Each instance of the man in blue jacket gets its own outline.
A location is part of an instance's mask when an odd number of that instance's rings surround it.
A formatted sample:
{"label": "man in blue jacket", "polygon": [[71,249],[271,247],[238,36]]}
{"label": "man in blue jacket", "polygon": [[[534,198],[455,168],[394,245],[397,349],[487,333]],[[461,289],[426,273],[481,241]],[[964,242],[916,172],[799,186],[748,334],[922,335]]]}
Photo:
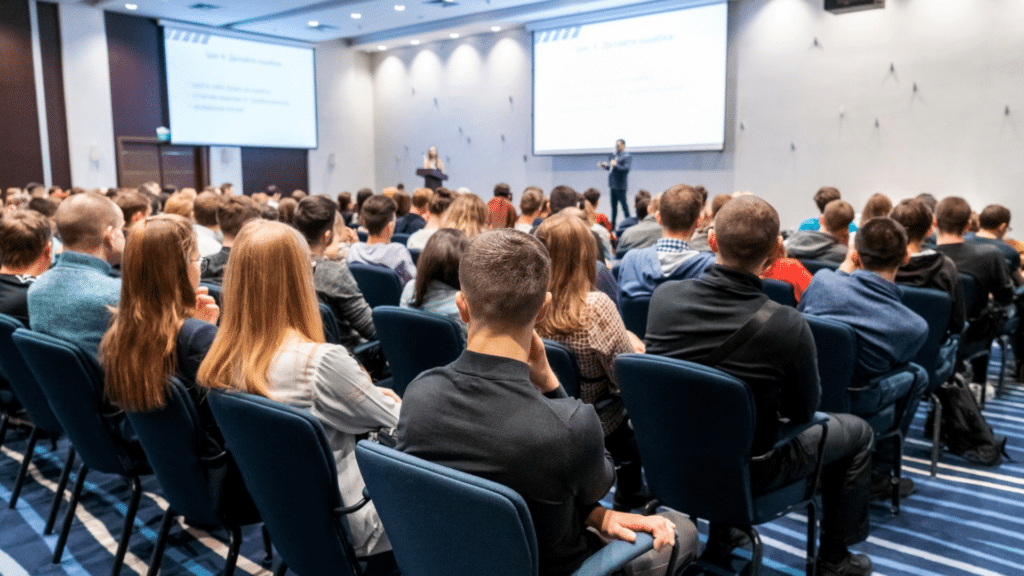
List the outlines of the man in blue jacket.
{"label": "man in blue jacket", "polygon": [[611,195],[611,220],[614,229],[617,219],[617,205],[621,203],[625,219],[629,218],[630,214],[626,196],[628,187],[627,178],[631,165],[632,157],[625,149],[625,142],[622,138],[616,141],[616,152],[610,155],[608,161],[599,163],[599,167],[603,168],[609,171],[608,181]]}

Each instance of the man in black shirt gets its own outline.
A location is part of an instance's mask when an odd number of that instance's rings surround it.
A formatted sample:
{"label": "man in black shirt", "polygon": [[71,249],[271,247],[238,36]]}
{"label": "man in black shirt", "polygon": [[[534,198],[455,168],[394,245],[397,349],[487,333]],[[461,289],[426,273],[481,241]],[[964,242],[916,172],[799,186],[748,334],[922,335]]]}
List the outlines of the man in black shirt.
{"label": "man in black shirt", "polygon": [[[468,327],[467,350],[452,364],[424,372],[410,384],[404,397],[398,427],[398,448],[407,453],[501,483],[517,491],[526,501],[537,534],[541,576],[570,574],[602,545],[596,533],[610,539],[634,540],[636,530],[654,534],[656,548],[626,566],[631,574],[663,574],[674,552],[677,574],[691,561],[698,546],[696,529],[687,518],[670,510],[651,517],[608,510],[598,503],[615,481],[612,461],[604,450],[603,431],[594,407],[568,397],[548,365],[543,345],[533,326],[547,311],[552,296],[546,290],[551,267],[545,248],[536,238],[512,229],[500,229],[478,236],[462,259],[457,304]],[[678,546],[670,545],[678,535]]]}
{"label": "man in black shirt", "polygon": [[[758,276],[778,242],[779,221],[777,211],[755,195],[735,198],[720,209],[708,240],[718,262],[699,279],[665,282],[652,295],[646,337],[647,352],[699,362],[745,325],[768,301]],[[818,406],[821,394],[815,343],[806,321],[796,309],[768,304],[774,310],[761,328],[714,366],[746,382],[753,393],[758,417],[752,454],[769,456],[752,464],[752,482],[755,492],[767,491],[812,473],[822,428],[813,427],[782,449],[770,454],[781,420],[799,423],[808,421]],[[830,414],[821,481],[823,500],[819,576],[846,576],[871,574],[871,561],[866,555],[852,554],[846,547],[865,540],[869,532],[868,517],[870,466],[873,431],[864,420],[849,414]],[[725,555],[736,542],[725,527],[713,525],[707,549]]]}
{"label": "man in black shirt", "polygon": [[0,271],[0,312],[12,316],[22,322],[25,326],[29,326],[29,317],[27,301],[28,288],[35,279],[49,268],[51,261],[51,246],[52,230],[48,219],[37,211],[26,210],[12,212],[3,217],[0,227],[0,253],[4,259]]}

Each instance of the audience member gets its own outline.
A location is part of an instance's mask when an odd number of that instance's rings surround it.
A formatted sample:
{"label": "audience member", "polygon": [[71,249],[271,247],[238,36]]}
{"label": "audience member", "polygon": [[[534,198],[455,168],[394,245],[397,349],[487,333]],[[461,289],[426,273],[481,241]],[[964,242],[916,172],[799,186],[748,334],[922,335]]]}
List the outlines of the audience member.
{"label": "audience member", "polygon": [[261,206],[250,197],[242,195],[228,196],[217,207],[216,219],[223,235],[222,247],[220,251],[204,259],[201,276],[202,281],[218,285],[222,283],[225,270],[235,238],[243,226],[250,220],[260,218]]}
{"label": "audience member", "polygon": [[487,203],[488,217],[487,225],[488,229],[505,228],[510,228],[514,226],[517,219],[517,215],[516,210],[512,203],[512,194],[509,185],[504,183],[495,184],[493,198]]}
{"label": "audience member", "polygon": [[[1009,273],[1017,286],[1024,285],[1024,278],[1021,274],[1021,258],[1019,253],[1004,240],[1009,228],[1011,213],[1006,207],[997,204],[993,204],[985,207],[978,217],[979,225],[978,232],[965,237],[965,241],[976,244],[995,247],[1003,256],[1006,261]],[[30,200],[30,209],[32,204]]]}
{"label": "audience member", "polygon": [[70,197],[60,205],[55,216],[58,231],[64,242],[64,249],[54,267],[40,275],[28,290],[28,306],[31,328],[71,342],[95,356],[100,342],[109,325],[111,309],[117,307],[122,285],[112,266],[120,263],[125,244],[125,237],[122,231],[125,224],[122,212],[114,202],[100,195],[87,193]]}
{"label": "audience member", "polygon": [[[815,342],[806,322],[797,310],[773,303],[763,293],[757,276],[779,242],[779,218],[774,208],[756,196],[741,196],[727,203],[718,213],[709,241],[718,261],[700,280],[666,282],[652,296],[646,339],[649,352],[702,363],[754,318],[768,312],[761,328],[712,365],[744,381],[753,393],[757,416],[751,463],[751,482],[756,495],[812,474],[822,430],[814,426],[790,443],[773,451],[782,420],[795,425],[809,420],[818,406],[821,393]],[[821,475],[822,509],[820,548],[817,571],[820,576],[870,575],[872,567],[868,556],[850,553],[848,547],[866,539],[869,531],[869,480],[873,432],[865,420],[849,414],[830,414]],[[734,531],[717,524],[711,528],[705,555],[709,559],[727,558],[733,547],[741,544]]]}
{"label": "audience member", "polygon": [[260,206],[260,218],[264,220],[276,222],[280,220],[280,212],[278,207],[273,203],[269,202]]}
{"label": "audience member", "polygon": [[609,231],[596,221],[596,213],[592,204],[587,201],[583,201],[581,210],[583,219],[587,224],[595,238],[598,244],[599,251],[598,258],[599,262],[606,262],[614,259],[614,251],[612,247],[612,239]]}
{"label": "audience member", "polygon": [[517,220],[514,226],[515,229],[527,233],[531,231],[540,215],[544,202],[544,198],[542,190],[535,186],[530,186],[525,189],[520,202],[520,210],[522,214]]}
{"label": "audience member", "polygon": [[[833,201],[841,199],[840,191],[836,188],[832,187],[822,187],[814,194],[814,200],[820,212],[824,214],[826,206]],[[821,217],[813,217],[805,220],[799,225],[799,230],[810,230],[815,231],[820,230],[821,222]],[[857,231],[857,225],[851,220],[848,227],[849,234]]]}
{"label": "audience member", "polygon": [[165,202],[163,212],[167,214],[179,215],[188,220],[194,220],[194,200],[192,196],[183,192],[179,192],[169,197]]}
{"label": "audience member", "polygon": [[583,192],[583,198],[590,207],[593,212],[595,222],[599,225],[605,228],[609,235],[612,233],[612,226],[607,216],[602,213],[597,212],[597,208],[599,204],[601,194],[599,190],[592,187]]}
{"label": "audience member", "polygon": [[637,215],[625,218],[619,221],[618,225],[614,231],[615,236],[620,239],[623,234],[624,230],[642,221],[648,215],[648,207],[651,201],[651,196],[650,192],[644,189],[640,189],[637,193],[634,199],[634,208]]}
{"label": "audience member", "polygon": [[662,228],[662,237],[652,246],[630,250],[621,261],[618,281],[621,297],[628,298],[649,297],[661,283],[665,281],[698,277],[716,261],[713,253],[693,251],[688,245],[688,241],[694,232],[702,207],[699,194],[691,187],[684,184],[677,184],[661,194],[656,219]]}
{"label": "audience member", "polygon": [[366,200],[374,195],[373,191],[368,188],[362,188],[357,192],[355,209],[351,218],[350,224],[358,225],[362,207],[363,204]]}
{"label": "audience member", "polygon": [[312,258],[314,284],[318,298],[330,307],[337,319],[342,344],[351,351],[360,344],[377,339],[371,311],[347,265],[324,257],[325,250],[333,241],[337,210],[335,202],[326,196],[310,196],[297,203],[293,224],[307,241]]}
{"label": "audience member", "polygon": [[907,234],[908,240],[907,249],[911,257],[897,272],[896,283],[912,286],[937,289],[949,294],[951,301],[951,312],[947,330],[948,334],[960,334],[964,326],[966,310],[962,289],[958,276],[957,266],[950,258],[932,249],[925,249],[923,245],[926,239],[931,236],[935,227],[933,214],[924,201],[915,198],[902,200],[891,212],[891,217],[903,226]]}
{"label": "audience member", "polygon": [[338,194],[337,199],[338,209],[343,221],[346,225],[351,222],[353,212],[352,207],[352,197],[351,193],[346,191]]}
{"label": "audience member", "polygon": [[401,223],[409,213],[411,209],[411,200],[408,194],[402,191],[396,189],[396,192],[390,196],[396,205],[396,230],[399,223]]}
{"label": "audience member", "polygon": [[820,220],[820,230],[808,230],[802,229],[798,231],[785,241],[785,248],[791,258],[820,260],[838,264],[843,262],[847,254],[850,233],[848,227],[854,219],[854,211],[850,204],[842,200],[834,200],[826,206]]}
{"label": "audience member", "polygon": [[797,259],[788,257],[784,245],[780,241],[767,261],[765,269],[758,275],[763,279],[768,278],[784,282],[790,285],[793,289],[795,301],[799,303],[804,292],[812,280],[812,276],[805,266]]}
{"label": "audience member", "polygon": [[[308,411],[322,422],[337,465],[339,487],[343,502],[358,502],[365,487],[353,454],[358,434],[393,429],[397,424],[400,399],[391,391],[373,386],[369,376],[342,345],[324,344],[324,333],[316,299],[309,249],[299,233],[285,224],[253,219],[241,229],[224,280],[224,305],[219,330],[198,372],[198,384],[211,388],[239,390],[273,399]],[[345,517],[356,556],[369,562],[364,574],[394,573],[394,561],[387,536],[372,502]]]}
{"label": "audience member", "polygon": [[49,268],[51,261],[52,233],[50,221],[38,212],[32,211],[17,211],[6,215],[0,221],[0,254],[2,254],[2,267],[0,267],[0,312],[14,317],[27,327],[30,323],[27,296],[28,289],[38,276]]}
{"label": "audience member", "polygon": [[123,225],[125,233],[135,223],[146,218],[152,213],[152,209],[149,199],[145,196],[137,192],[129,191],[116,195],[113,199],[117,206],[121,209],[124,221]]}
{"label": "audience member", "polygon": [[459,263],[470,242],[462,232],[454,229],[440,229],[430,237],[417,263],[416,280],[407,284],[403,291],[400,303],[402,307],[415,308],[450,319],[460,325],[465,340],[467,325],[462,319],[454,299],[461,288],[459,281]]}
{"label": "audience member", "polygon": [[889,216],[893,208],[892,202],[886,194],[879,193],[875,193],[868,199],[862,212],[858,226],[862,227],[867,221],[873,218]]}
{"label": "audience member", "polygon": [[643,248],[654,246],[662,236],[662,227],[657,220],[657,214],[659,207],[660,194],[652,199],[648,206],[647,215],[638,223],[624,230],[619,237],[616,253],[620,258],[632,249]]}
{"label": "audience member", "polygon": [[734,197],[730,194],[718,194],[714,198],[704,214],[704,223],[700,225],[689,241],[689,245],[692,250],[703,251],[711,251],[707,241],[710,231],[713,227],[713,220],[723,205]]}
{"label": "audience member", "polygon": [[410,210],[396,227],[396,233],[408,234],[411,235],[425,227],[429,216],[429,204],[430,200],[433,195],[433,191],[429,188],[416,188],[412,193]]}
{"label": "audience member", "polygon": [[468,239],[472,240],[485,230],[488,215],[487,206],[480,198],[473,194],[460,194],[453,199],[440,224],[440,228],[452,228],[462,231]]}
{"label": "audience member", "polygon": [[291,197],[282,198],[278,204],[278,221],[288,224],[292,224],[296,207],[299,201],[293,196]]}
{"label": "audience member", "polygon": [[39,213],[48,219],[52,218],[55,214],[59,204],[47,197],[32,197],[27,204],[27,209]]}
{"label": "audience member", "polygon": [[193,206],[193,213],[195,221],[193,228],[196,235],[199,252],[202,257],[206,258],[220,251],[223,246],[217,236],[221,234],[217,219],[217,211],[223,201],[223,197],[209,192],[204,192],[198,195]]}
{"label": "audience member", "polygon": [[367,241],[353,244],[348,250],[347,259],[349,264],[357,263],[387,267],[395,272],[403,286],[415,277],[416,270],[406,246],[391,241],[395,225],[395,204],[392,199],[382,195],[377,195],[366,200],[363,205],[360,219],[362,224],[368,231]]}
{"label": "audience member", "polygon": [[[633,565],[647,564],[647,573],[663,572],[670,560],[680,572],[691,560],[698,545],[696,529],[684,516],[668,510],[657,516],[640,516],[607,510],[598,503],[614,481],[614,470],[605,453],[600,419],[592,406],[567,397],[547,363],[543,345],[533,326],[550,311],[548,288],[551,263],[541,242],[519,231],[502,229],[483,234],[473,242],[461,263],[458,307],[469,325],[467,350],[452,364],[422,373],[407,389],[399,423],[398,448],[408,453],[503,484],[518,492],[527,502],[537,537],[540,575],[569,574],[603,545],[588,526],[608,539],[634,540],[636,530],[654,534],[656,551],[642,557]],[[673,560],[667,556],[678,534]],[[591,238],[584,230],[580,237]]]}
{"label": "audience member", "polygon": [[419,230],[411,234],[406,243],[408,250],[423,250],[431,235],[441,228],[444,217],[453,201],[453,194],[448,190],[444,188],[439,188],[431,194],[427,209],[428,211],[425,226]]}

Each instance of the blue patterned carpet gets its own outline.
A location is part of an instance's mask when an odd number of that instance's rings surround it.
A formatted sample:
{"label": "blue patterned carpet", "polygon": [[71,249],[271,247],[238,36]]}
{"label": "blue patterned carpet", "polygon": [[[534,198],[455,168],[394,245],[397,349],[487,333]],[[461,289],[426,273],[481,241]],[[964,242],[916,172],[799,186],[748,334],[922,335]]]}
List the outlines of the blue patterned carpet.
{"label": "blue patterned carpet", "polygon": [[[1008,451],[1013,460],[995,468],[980,468],[944,452],[937,479],[928,475],[929,442],[921,439],[925,408],[920,411],[905,452],[904,473],[916,481],[918,492],[904,501],[901,516],[893,517],[882,503],[873,508],[871,538],[855,548],[872,556],[878,576],[1024,575],[1024,386],[1010,385],[1001,398],[989,400],[984,412],[997,433],[1009,436]],[[55,453],[47,445],[38,447],[34,465],[16,510],[6,508],[26,441],[25,436],[9,433],[0,456],[0,572],[4,576],[42,575],[97,576],[108,574],[124,517],[129,490],[118,478],[91,473],[61,565],[49,563],[57,537],[40,535],[68,445],[63,440]],[[226,534],[211,535],[198,529],[174,528],[163,563],[163,573],[203,576],[221,573],[227,549]],[[758,528],[766,544],[764,575],[803,575],[804,517],[793,515]],[[154,479],[148,478],[123,575],[144,574],[165,504]],[[257,529],[249,529],[238,565],[238,576],[269,574],[262,566],[262,542]]]}

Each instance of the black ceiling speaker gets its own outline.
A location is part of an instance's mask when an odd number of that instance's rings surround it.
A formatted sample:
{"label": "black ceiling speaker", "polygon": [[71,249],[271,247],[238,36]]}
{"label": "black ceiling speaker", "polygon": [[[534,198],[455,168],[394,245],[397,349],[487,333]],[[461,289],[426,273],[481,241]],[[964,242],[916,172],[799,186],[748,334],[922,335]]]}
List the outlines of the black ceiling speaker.
{"label": "black ceiling speaker", "polygon": [[885,4],[885,0],[824,0],[824,6],[825,10],[837,14],[863,10],[884,8]]}

